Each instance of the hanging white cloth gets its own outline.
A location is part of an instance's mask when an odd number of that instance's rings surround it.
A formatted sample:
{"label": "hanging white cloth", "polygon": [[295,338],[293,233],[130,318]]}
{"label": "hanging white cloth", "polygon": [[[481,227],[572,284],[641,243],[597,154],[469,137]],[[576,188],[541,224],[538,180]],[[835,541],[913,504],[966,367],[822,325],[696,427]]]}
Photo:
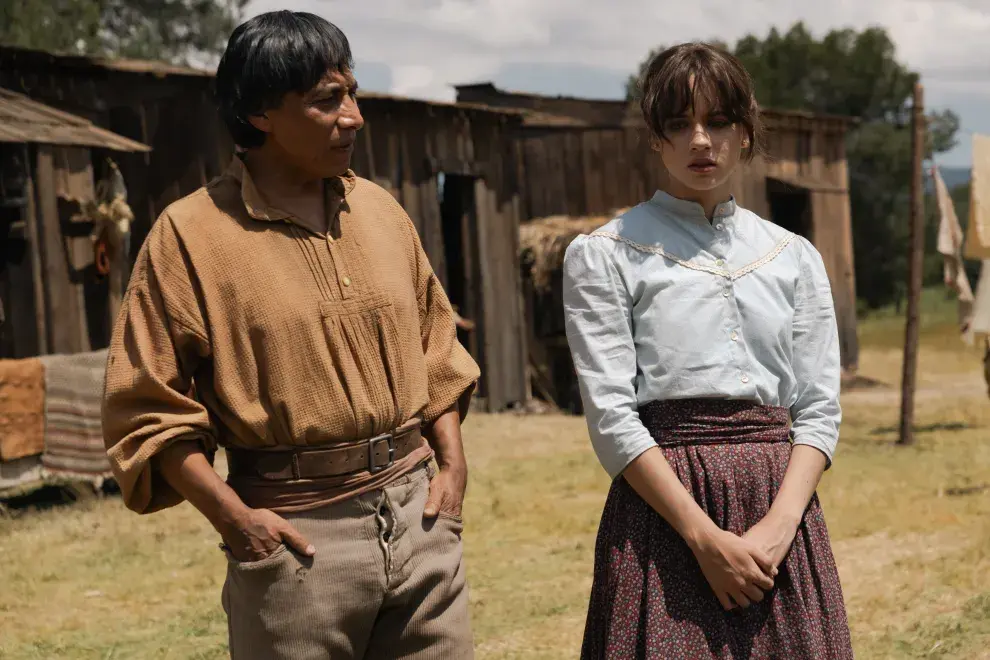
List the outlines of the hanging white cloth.
{"label": "hanging white cloth", "polygon": [[968,335],[968,329],[971,325],[974,296],[966,273],[961,255],[964,237],[950,194],[937,166],[933,166],[931,172],[934,180],[936,197],[940,214],[937,242],[937,251],[943,256],[944,284],[957,293],[959,304],[959,319],[960,325]]}

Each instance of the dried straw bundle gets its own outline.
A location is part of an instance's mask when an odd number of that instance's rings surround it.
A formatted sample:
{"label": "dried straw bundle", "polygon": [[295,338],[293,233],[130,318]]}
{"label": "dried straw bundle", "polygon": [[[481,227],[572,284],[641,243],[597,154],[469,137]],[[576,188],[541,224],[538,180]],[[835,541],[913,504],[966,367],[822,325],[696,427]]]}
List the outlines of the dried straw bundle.
{"label": "dried straw bundle", "polygon": [[564,255],[568,246],[575,237],[593,232],[627,209],[623,209],[609,215],[577,217],[558,215],[528,221],[520,226],[520,258],[522,263],[528,267],[531,280],[538,291],[545,291],[550,287],[553,273],[562,267]]}

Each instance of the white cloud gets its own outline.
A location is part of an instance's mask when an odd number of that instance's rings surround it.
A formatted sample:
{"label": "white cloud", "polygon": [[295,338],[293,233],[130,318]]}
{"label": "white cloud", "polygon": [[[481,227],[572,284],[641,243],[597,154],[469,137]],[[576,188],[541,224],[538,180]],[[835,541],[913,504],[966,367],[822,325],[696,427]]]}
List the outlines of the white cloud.
{"label": "white cloud", "polygon": [[[783,29],[802,19],[816,35],[838,27],[885,26],[897,45],[899,56],[914,68],[943,76],[985,64],[985,45],[990,37],[990,3],[982,0],[698,0],[688,3],[663,3],[652,0],[626,0],[615,4],[594,0],[368,0],[361,2],[333,0],[298,0],[292,8],[321,14],[342,27],[352,41],[357,59],[397,66],[429,67],[435,75],[421,78],[421,85],[404,91],[429,98],[451,98],[447,84],[459,79],[489,76],[500,62],[517,61],[568,63],[631,71],[650,48],[662,43],[717,37],[730,42],[748,33],[764,34],[772,24]],[[248,7],[251,14],[285,6],[274,0],[256,0]],[[980,84],[990,84],[990,66],[980,70]]]}
{"label": "white cloud", "polygon": [[419,64],[401,64],[392,67],[392,92],[402,96],[406,96],[418,89],[428,88],[434,81],[434,71],[431,67]]}
{"label": "white cloud", "polygon": [[528,11],[526,0],[502,0],[498,2],[473,2],[466,0],[441,0],[440,4],[426,8],[422,13],[422,21],[441,30],[466,35],[487,46],[506,48],[547,45],[550,41],[550,31],[546,13]]}
{"label": "white cloud", "polygon": [[[450,84],[493,79],[506,64],[567,65],[569,72],[580,66],[614,72],[618,81],[633,70],[652,47],[695,39],[717,38],[731,43],[747,33],[766,34],[772,25],[784,30],[800,19],[817,36],[835,28],[881,25],[887,29],[897,47],[898,59],[922,73],[931,106],[944,97],[973,99],[973,103],[985,104],[990,93],[990,68],[986,54],[990,36],[990,0],[695,0],[691,2],[628,0],[610,3],[595,0],[306,0],[297,0],[290,8],[318,13],[341,27],[350,38],[357,61],[387,65],[391,70],[392,92],[420,98],[450,100],[455,96]],[[286,6],[275,0],[255,0],[248,6],[249,15]],[[607,94],[619,94],[618,85]]]}

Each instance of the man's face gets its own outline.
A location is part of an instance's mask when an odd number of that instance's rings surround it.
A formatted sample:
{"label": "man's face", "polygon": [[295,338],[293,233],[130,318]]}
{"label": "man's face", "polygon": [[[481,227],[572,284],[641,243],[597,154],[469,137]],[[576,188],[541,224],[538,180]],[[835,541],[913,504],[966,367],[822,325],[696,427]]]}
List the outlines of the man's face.
{"label": "man's face", "polygon": [[357,83],[350,71],[344,72],[328,72],[314,88],[302,94],[291,92],[285,96],[281,105],[252,120],[254,125],[267,133],[266,145],[276,148],[287,162],[315,178],[326,178],[341,175],[349,168],[357,132],[364,124],[356,99]]}

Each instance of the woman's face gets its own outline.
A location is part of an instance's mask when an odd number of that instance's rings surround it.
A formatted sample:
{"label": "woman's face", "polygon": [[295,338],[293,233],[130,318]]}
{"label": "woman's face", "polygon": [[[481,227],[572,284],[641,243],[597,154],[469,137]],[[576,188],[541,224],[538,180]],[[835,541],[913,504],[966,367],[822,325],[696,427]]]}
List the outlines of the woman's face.
{"label": "woman's face", "polygon": [[667,118],[664,123],[665,139],[655,139],[654,148],[659,152],[670,177],[671,194],[690,197],[692,193],[714,193],[728,186],[729,178],[741,159],[743,149],[748,147],[748,139],[742,126],[729,120],[719,109],[712,107],[704,98],[697,98],[692,107],[688,108],[684,116]]}

